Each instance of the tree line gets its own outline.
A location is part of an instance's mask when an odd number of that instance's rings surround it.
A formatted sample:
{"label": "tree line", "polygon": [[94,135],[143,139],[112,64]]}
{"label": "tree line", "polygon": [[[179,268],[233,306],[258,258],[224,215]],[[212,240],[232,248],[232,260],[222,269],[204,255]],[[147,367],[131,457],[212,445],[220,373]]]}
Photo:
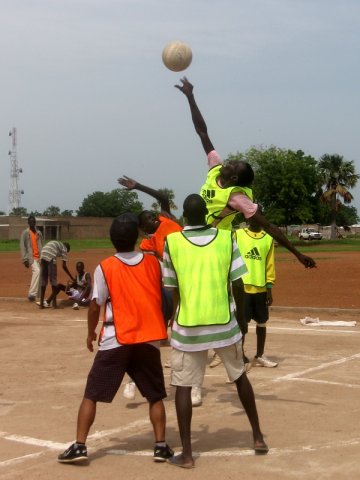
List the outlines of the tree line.
{"label": "tree line", "polygon": [[[300,150],[294,151],[273,146],[265,148],[253,148],[241,153],[230,154],[226,160],[243,160],[249,162],[255,171],[255,180],[253,185],[254,201],[261,204],[265,215],[273,223],[284,226],[295,224],[314,223],[325,225],[331,225],[335,232],[336,225],[341,226],[347,226],[357,223],[359,219],[356,208],[349,205],[353,201],[353,196],[350,191],[356,184],[360,177],[356,172],[354,162],[345,160],[340,154],[325,154],[318,160]],[[108,192],[97,191],[87,196],[76,211],[70,210],[61,211],[59,207],[50,206],[42,212],[34,211],[29,213],[39,216],[81,216],[114,217],[129,210],[139,214],[144,208],[136,192],[118,188]],[[177,209],[174,201],[175,195],[171,189],[164,188],[163,190],[169,196],[173,210]],[[24,208],[12,210],[12,215],[27,215],[28,211]],[[160,207],[155,203],[151,206],[156,210]]]}

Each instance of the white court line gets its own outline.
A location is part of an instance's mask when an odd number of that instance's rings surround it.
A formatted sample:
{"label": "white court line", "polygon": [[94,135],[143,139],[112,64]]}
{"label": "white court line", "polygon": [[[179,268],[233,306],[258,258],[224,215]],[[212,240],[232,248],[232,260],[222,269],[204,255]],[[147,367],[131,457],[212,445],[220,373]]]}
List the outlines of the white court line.
{"label": "white court line", "polygon": [[[328,449],[336,447],[337,449],[343,447],[355,446],[360,444],[360,439],[356,438],[351,440],[322,445],[309,445],[291,449],[287,448],[270,448],[269,455],[277,456],[290,454]],[[61,450],[67,447],[68,444],[63,444],[50,441],[37,439],[25,436],[15,435],[7,435],[6,432],[0,432],[0,437],[12,441],[38,446],[42,446],[52,450]],[[97,440],[113,434],[148,425],[149,421],[147,417],[143,419],[136,421],[122,427],[96,432],[88,437],[88,440]],[[200,452],[194,453],[194,456],[207,457],[229,457],[250,456],[254,455],[253,449],[240,450],[234,451],[222,451]],[[22,456],[0,462],[0,467],[10,466],[14,464],[22,463],[29,459],[38,457],[44,454],[46,451],[36,453]],[[116,455],[141,456],[152,456],[151,450],[133,452],[122,450],[109,449],[106,453]],[[360,354],[348,358],[358,358]],[[342,361],[337,361],[330,364],[339,363]]]}
{"label": "white court line", "polygon": [[[320,450],[347,448],[352,446],[356,446],[360,444],[360,438],[357,438],[349,440],[341,441],[322,445],[308,445],[292,448],[270,448],[268,455],[273,456],[289,455],[290,454],[299,453],[316,452]],[[223,451],[193,452],[194,457],[231,457],[250,456],[254,456],[254,449],[248,449],[244,450],[241,449],[233,451]],[[105,452],[110,455],[143,456],[152,456],[152,452],[148,451],[140,451],[132,452],[124,450],[111,449]]]}
{"label": "white court line", "polygon": [[321,364],[315,367],[310,368],[299,372],[293,373],[280,377],[278,377],[272,380],[272,382],[278,382],[284,380],[290,380],[297,377],[310,373],[324,369],[330,366],[337,365],[339,365],[355,359],[360,358],[360,353],[347,357],[346,357],[330,362]]}
{"label": "white court line", "polygon": [[[71,442],[66,443],[66,444],[33,438],[32,437],[10,434],[9,435],[5,432],[0,432],[0,437],[10,441],[47,448],[48,449],[61,451],[67,448]],[[138,429],[145,425],[149,426],[149,420],[147,416],[146,419],[138,420],[122,427],[112,429],[94,432],[94,434],[88,436],[88,441],[101,439],[107,436],[133,429]],[[37,453],[31,454],[0,462],[0,467],[5,467],[14,464],[23,462],[27,460],[44,454],[47,451],[42,451]]]}
{"label": "white court line", "polygon": [[356,384],[352,384],[336,382],[328,381],[324,380],[320,380],[304,378],[293,378],[287,380],[292,381],[298,381],[311,383],[322,384],[337,386],[353,388],[360,388],[360,385]]}
{"label": "white court line", "polygon": [[[62,443],[39,439],[31,437],[12,434],[8,434],[5,432],[0,432],[0,437],[7,440],[35,446],[44,447],[53,450],[62,450],[68,447],[68,443]],[[127,431],[133,429],[138,429],[144,426],[149,424],[149,418],[144,419],[135,421],[127,425],[112,429],[100,431],[96,431],[91,435],[88,436],[88,440],[96,440],[115,434]]]}
{"label": "white court line", "polygon": [[0,462],[0,468],[10,466],[15,464],[22,463],[27,460],[29,459],[38,457],[44,454],[44,452],[37,452],[39,453],[30,454],[23,456],[14,458]]}
{"label": "white court line", "polygon": [[[290,455],[288,454],[315,452],[322,450],[332,449],[336,446],[336,449],[343,448],[347,448],[352,446],[356,446],[360,444],[360,438],[355,438],[355,439],[322,445],[307,445],[295,448],[270,448],[268,455],[273,456]],[[254,456],[254,450],[250,449],[242,450],[241,449],[234,451],[221,451],[199,452],[193,452],[194,457],[229,457]],[[144,451],[139,451],[133,452],[125,450],[110,449],[106,453],[110,455],[129,456],[145,456],[149,457],[153,455],[152,451],[148,450]],[[39,453],[27,455],[0,462],[0,467],[10,466],[17,463],[21,463],[29,459],[38,457],[44,454],[46,452],[39,452]]]}
{"label": "white court line", "polygon": [[[8,440],[31,445],[44,447],[53,450],[63,450],[69,444],[65,444],[18,435],[8,435],[4,432],[0,432],[0,437]],[[360,353],[354,355],[330,362],[326,363],[295,373],[276,378],[270,381],[277,382],[284,380],[311,381],[310,379],[306,379],[296,378],[302,375],[321,370],[330,366],[342,364],[354,359],[360,358]],[[148,425],[148,418],[140,419],[127,425],[118,428],[96,432],[88,437],[89,440],[95,440],[99,439],[134,428],[138,428],[144,425]],[[279,455],[298,452],[316,450],[320,449],[333,448],[333,444],[329,445],[317,446],[304,446],[297,449],[271,449],[269,454],[274,455]],[[254,455],[253,450],[240,450],[236,452],[216,451],[201,453],[201,456],[239,456]],[[23,462],[30,458],[42,455],[45,452],[39,452],[34,454],[26,455],[12,459],[0,462],[0,467]],[[140,452],[134,452],[130,453],[123,450],[110,450],[109,452],[120,454],[135,455],[151,455],[150,451]],[[360,443],[359,439],[355,439],[347,442],[342,442],[336,444],[337,448],[342,446],[357,445]],[[319,382],[333,384],[337,382],[313,381],[319,383]],[[215,377],[221,375],[210,375]]]}
{"label": "white court line", "polygon": [[45,440],[43,440],[26,436],[17,435],[13,434],[5,434],[0,437],[7,440],[16,442],[24,444],[37,446],[40,447],[45,447],[49,449],[56,450],[61,450],[67,448],[68,444],[66,444]]}

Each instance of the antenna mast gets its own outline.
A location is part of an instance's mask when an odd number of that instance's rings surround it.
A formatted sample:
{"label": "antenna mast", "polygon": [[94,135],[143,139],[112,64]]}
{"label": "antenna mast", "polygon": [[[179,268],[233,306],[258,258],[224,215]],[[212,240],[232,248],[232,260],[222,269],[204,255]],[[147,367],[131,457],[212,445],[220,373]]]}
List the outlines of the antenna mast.
{"label": "antenna mast", "polygon": [[17,132],[15,127],[8,133],[12,138],[12,149],[8,152],[10,159],[10,177],[9,200],[9,214],[16,208],[20,208],[21,204],[21,195],[25,192],[19,189],[19,174],[22,173],[22,169],[18,167],[17,156]]}

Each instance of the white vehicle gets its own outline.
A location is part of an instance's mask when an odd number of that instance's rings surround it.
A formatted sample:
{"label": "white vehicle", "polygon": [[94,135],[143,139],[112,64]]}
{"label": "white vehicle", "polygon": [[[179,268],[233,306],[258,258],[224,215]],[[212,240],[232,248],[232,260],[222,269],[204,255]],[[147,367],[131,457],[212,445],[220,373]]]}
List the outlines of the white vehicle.
{"label": "white vehicle", "polygon": [[299,233],[299,238],[302,240],[321,240],[322,238],[322,234],[314,229],[315,228],[302,228],[300,232]]}

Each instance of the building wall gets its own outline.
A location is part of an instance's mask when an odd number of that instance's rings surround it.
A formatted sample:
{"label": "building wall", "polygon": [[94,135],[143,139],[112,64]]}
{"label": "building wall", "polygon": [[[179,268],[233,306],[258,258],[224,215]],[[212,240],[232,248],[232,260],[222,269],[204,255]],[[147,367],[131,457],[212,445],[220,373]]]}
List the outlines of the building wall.
{"label": "building wall", "polygon": [[[46,241],[56,239],[60,240],[77,239],[92,239],[107,238],[109,235],[109,228],[114,218],[86,217],[54,217],[50,218],[40,217],[36,218],[37,227],[42,231]],[[0,216],[0,240],[18,240],[23,230],[28,227],[27,217],[9,216]]]}

